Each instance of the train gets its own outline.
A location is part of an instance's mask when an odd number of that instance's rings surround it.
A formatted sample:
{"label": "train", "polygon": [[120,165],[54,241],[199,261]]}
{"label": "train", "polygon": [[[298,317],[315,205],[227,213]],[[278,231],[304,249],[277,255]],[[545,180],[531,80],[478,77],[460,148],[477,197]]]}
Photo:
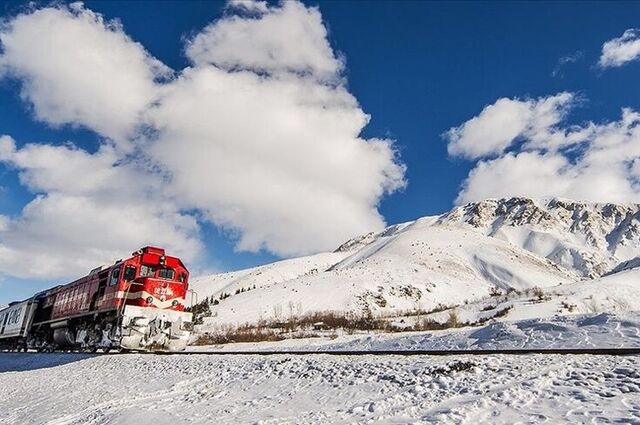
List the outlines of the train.
{"label": "train", "polygon": [[13,302],[0,311],[0,350],[30,350],[45,351],[74,350],[91,352],[116,350],[155,351],[182,351],[186,348],[192,328],[192,314],[185,311],[185,300],[188,289],[189,273],[183,262],[177,257],[166,255],[164,248],[147,246],[135,252],[129,258],[116,261],[113,265],[97,267],[84,276],[69,283],[40,292],[25,300]]}

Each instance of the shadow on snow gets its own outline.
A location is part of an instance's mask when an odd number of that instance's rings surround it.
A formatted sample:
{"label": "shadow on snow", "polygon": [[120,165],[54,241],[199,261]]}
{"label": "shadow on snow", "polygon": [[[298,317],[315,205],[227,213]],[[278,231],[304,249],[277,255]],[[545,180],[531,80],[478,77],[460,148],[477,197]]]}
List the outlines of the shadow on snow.
{"label": "shadow on snow", "polygon": [[0,372],[25,371],[59,366],[93,357],[96,354],[82,353],[0,353]]}

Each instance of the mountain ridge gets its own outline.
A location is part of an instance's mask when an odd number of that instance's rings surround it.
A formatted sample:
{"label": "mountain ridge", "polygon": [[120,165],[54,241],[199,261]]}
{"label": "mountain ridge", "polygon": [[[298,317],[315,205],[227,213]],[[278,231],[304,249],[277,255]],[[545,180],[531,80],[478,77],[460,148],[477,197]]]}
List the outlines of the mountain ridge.
{"label": "mountain ridge", "polygon": [[404,312],[430,310],[442,305],[453,306],[478,302],[498,292],[527,291],[537,287],[551,288],[564,284],[590,280],[640,266],[640,205],[582,202],[556,198],[552,199],[507,198],[486,200],[458,206],[441,215],[423,217],[413,221],[389,226],[380,232],[371,232],[344,242],[333,252],[286,260],[242,271],[195,278],[192,287],[201,295],[218,299],[210,321],[220,323],[240,323],[271,319],[287,310],[291,316],[316,311],[333,311],[390,316]]}

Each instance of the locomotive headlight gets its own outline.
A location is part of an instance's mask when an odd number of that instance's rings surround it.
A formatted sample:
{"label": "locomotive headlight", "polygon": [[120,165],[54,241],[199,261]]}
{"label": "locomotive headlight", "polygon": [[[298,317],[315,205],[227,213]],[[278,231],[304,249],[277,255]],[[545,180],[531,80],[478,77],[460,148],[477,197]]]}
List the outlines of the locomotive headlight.
{"label": "locomotive headlight", "polygon": [[149,304],[151,304],[153,301],[153,297],[150,296],[146,298],[146,302]]}
{"label": "locomotive headlight", "polygon": [[175,299],[172,303],[173,308],[174,307],[178,305],[180,303],[176,300]]}

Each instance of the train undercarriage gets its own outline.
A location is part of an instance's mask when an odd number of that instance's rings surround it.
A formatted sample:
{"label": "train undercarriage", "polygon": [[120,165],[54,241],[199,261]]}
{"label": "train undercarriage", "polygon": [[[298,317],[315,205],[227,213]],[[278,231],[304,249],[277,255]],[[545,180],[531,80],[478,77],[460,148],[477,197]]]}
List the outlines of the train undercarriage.
{"label": "train undercarriage", "polygon": [[0,350],[17,351],[37,350],[41,352],[70,351],[95,352],[99,350],[106,352],[113,350],[150,351],[158,352],[165,351],[181,351],[186,347],[191,329],[191,314],[179,311],[145,308],[127,305],[122,312],[111,311],[51,322],[35,324],[27,337],[6,338],[0,341]]}

